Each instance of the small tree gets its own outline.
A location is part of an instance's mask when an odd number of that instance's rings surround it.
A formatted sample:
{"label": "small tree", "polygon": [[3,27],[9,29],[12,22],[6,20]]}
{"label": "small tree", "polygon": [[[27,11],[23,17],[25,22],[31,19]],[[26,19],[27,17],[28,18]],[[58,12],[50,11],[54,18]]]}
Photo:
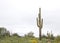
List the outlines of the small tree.
{"label": "small tree", "polygon": [[29,34],[25,34],[25,37],[34,37],[34,33],[32,32],[27,33]]}
{"label": "small tree", "polygon": [[10,36],[10,32],[5,28],[4,27],[0,27],[0,38],[2,38],[6,36]]}
{"label": "small tree", "polygon": [[53,34],[51,34],[51,39],[54,40],[55,36],[54,38]]}
{"label": "small tree", "polygon": [[47,36],[43,34],[42,37],[43,38],[45,38],[46,40]]}
{"label": "small tree", "polygon": [[50,39],[51,37],[50,33],[47,32],[47,38]]}
{"label": "small tree", "polygon": [[13,34],[11,35],[14,36],[20,37],[17,33],[15,33]]}
{"label": "small tree", "polygon": [[60,37],[59,34],[56,38],[55,36],[54,42],[56,43],[60,43]]}

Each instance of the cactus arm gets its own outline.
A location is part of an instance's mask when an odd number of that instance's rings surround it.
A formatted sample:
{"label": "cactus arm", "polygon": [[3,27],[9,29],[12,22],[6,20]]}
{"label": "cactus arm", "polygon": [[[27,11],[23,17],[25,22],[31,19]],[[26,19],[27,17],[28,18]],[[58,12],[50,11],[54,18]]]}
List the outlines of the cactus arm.
{"label": "cactus arm", "polygon": [[37,25],[39,28],[38,17],[37,19]]}
{"label": "cactus arm", "polygon": [[43,18],[42,20],[42,28],[43,26]]}
{"label": "cactus arm", "polygon": [[43,18],[41,21],[41,25],[40,26],[42,30],[43,24]]}

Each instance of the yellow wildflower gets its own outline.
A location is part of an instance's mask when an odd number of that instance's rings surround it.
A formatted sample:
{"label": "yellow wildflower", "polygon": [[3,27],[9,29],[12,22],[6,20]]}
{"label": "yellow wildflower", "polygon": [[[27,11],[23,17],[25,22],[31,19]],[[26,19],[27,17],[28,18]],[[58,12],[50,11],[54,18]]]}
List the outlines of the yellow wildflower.
{"label": "yellow wildflower", "polygon": [[29,41],[33,43],[38,43],[38,41],[34,39],[33,39]]}

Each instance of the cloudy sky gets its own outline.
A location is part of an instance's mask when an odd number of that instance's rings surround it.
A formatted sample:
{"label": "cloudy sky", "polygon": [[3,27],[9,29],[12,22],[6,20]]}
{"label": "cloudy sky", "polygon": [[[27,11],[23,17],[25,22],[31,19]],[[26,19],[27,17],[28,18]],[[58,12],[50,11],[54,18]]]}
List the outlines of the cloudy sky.
{"label": "cloudy sky", "polygon": [[53,31],[51,32],[55,35],[59,35],[60,33],[60,0],[0,0],[0,27],[4,27],[8,29],[6,30],[8,30],[12,33],[19,33],[17,34],[22,35],[26,34],[31,31],[35,33],[33,34],[38,37],[39,36],[38,33],[39,35],[39,30],[36,24],[36,17],[37,17],[39,12],[39,8],[41,8],[41,12],[43,20],[43,23],[42,34],[46,34],[48,30],[49,32]]}

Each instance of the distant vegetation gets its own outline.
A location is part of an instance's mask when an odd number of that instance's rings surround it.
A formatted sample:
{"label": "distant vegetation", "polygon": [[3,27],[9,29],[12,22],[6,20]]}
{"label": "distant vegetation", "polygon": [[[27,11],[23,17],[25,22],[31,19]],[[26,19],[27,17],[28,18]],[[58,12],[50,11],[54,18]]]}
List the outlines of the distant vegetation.
{"label": "distant vegetation", "polygon": [[10,32],[5,28],[4,27],[0,27],[0,43],[41,43],[39,42],[44,43],[50,43],[48,42],[53,43],[60,43],[60,36],[58,36],[54,37],[53,34],[49,34],[49,33],[46,35],[42,35],[41,39],[42,38],[41,42],[39,39],[40,38],[35,37],[33,32],[29,32],[28,34],[25,34],[25,36],[20,36],[16,33],[15,33],[11,35],[10,36]]}

